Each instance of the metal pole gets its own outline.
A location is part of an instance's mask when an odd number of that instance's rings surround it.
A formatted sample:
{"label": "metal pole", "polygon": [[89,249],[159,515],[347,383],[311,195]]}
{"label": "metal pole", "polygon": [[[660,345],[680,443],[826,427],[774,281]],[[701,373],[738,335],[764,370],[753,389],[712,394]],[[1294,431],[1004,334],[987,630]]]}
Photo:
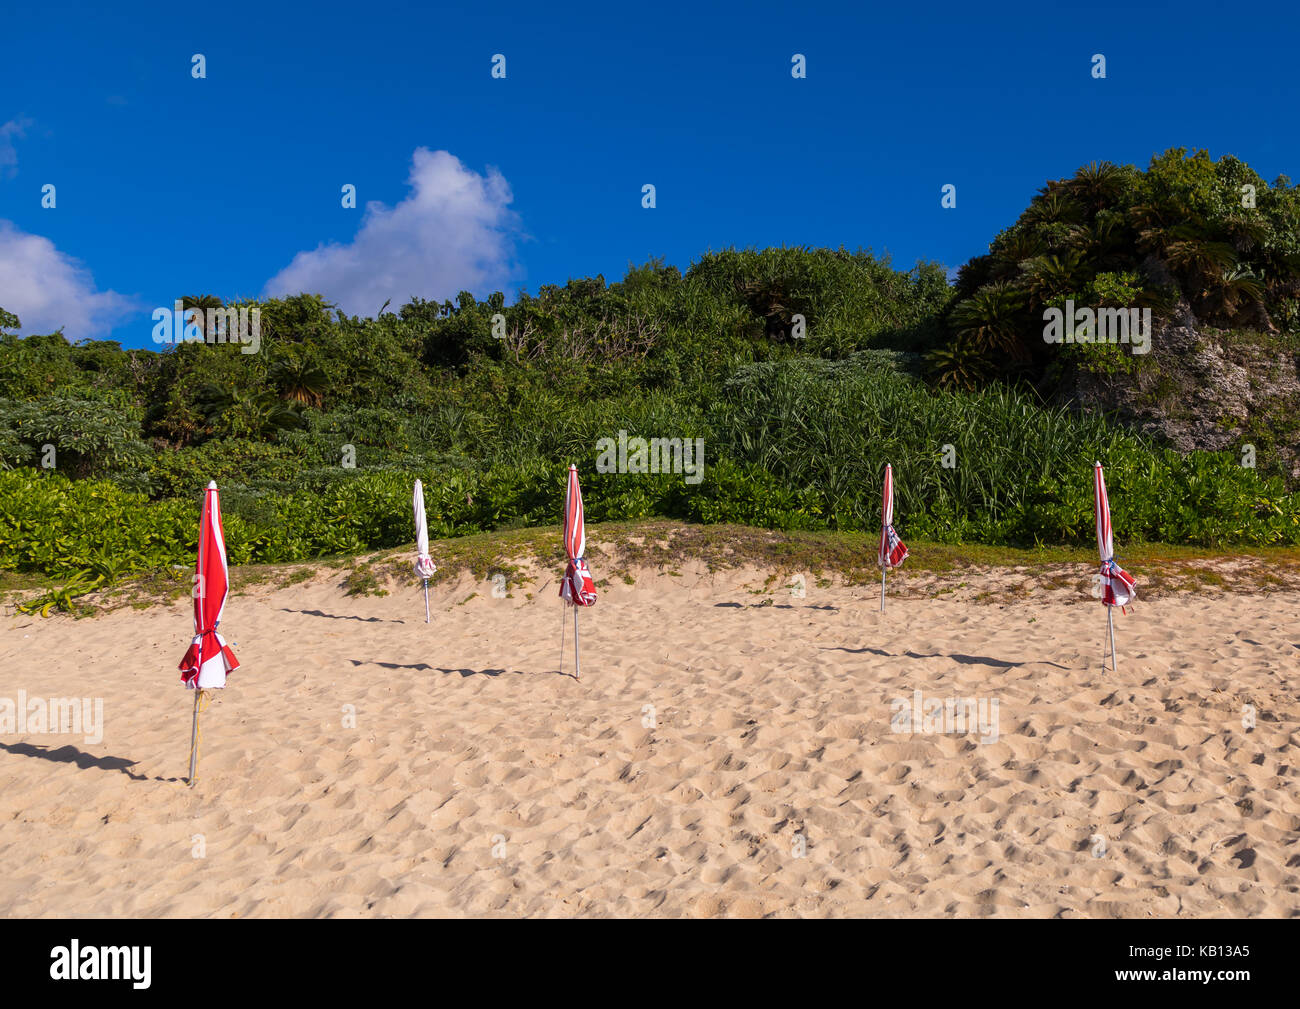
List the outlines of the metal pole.
{"label": "metal pole", "polygon": [[1110,642],[1111,662],[1111,668],[1113,672],[1117,672],[1116,656],[1113,627],[1113,607],[1107,607],[1108,619],[1108,626]]}
{"label": "metal pole", "polygon": [[580,680],[580,652],[578,632],[578,607],[574,606],[574,613],[575,635],[575,678]]}
{"label": "metal pole", "polygon": [[888,569],[882,568],[881,600],[880,612],[885,612],[886,573]]}
{"label": "metal pole", "polygon": [[201,690],[196,689],[193,713],[191,746],[188,787],[194,787],[197,766],[198,752],[198,730],[200,709],[199,705],[202,694]]}
{"label": "metal pole", "polygon": [[561,652],[559,666],[559,670],[562,674],[563,666],[563,658],[566,627],[566,619],[564,616],[564,602],[562,601],[561,613],[562,615],[561,626],[562,630],[561,643]]}
{"label": "metal pole", "polygon": [[423,580],[424,592],[424,597],[426,612],[426,623],[430,623],[430,616],[428,594],[428,586],[427,579]]}

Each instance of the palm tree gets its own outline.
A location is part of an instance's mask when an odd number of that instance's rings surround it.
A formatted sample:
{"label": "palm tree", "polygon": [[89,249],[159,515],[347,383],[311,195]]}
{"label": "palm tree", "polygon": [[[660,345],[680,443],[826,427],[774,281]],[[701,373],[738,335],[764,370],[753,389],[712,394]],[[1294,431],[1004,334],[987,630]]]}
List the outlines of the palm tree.
{"label": "palm tree", "polygon": [[1104,210],[1097,214],[1086,236],[1081,236],[1081,252],[1096,272],[1104,272],[1123,265],[1131,259],[1132,236],[1122,215],[1116,212]]}
{"label": "palm tree", "polygon": [[279,431],[303,427],[302,417],[271,393],[209,383],[200,389],[196,397],[196,404],[204,415],[209,429],[213,433],[238,437],[269,437]]}
{"label": "palm tree", "polygon": [[1010,279],[1019,273],[1022,263],[1041,255],[1047,251],[1046,246],[1041,236],[1036,231],[1022,228],[1005,233],[995,244],[992,253],[996,266],[997,279]]}
{"label": "palm tree", "polygon": [[1081,253],[1076,249],[1069,249],[1062,255],[1041,255],[1023,263],[1023,285],[1030,295],[1031,304],[1038,305],[1045,303],[1059,296],[1067,294],[1079,287],[1084,265]]}
{"label": "palm tree", "polygon": [[238,409],[238,420],[243,430],[260,437],[269,437],[281,431],[301,428],[305,426],[301,416],[276,398],[273,394],[263,392],[250,394],[238,397],[236,405]]}
{"label": "palm tree", "polygon": [[1021,219],[1030,224],[1077,223],[1083,219],[1083,208],[1066,193],[1053,191],[1035,197]]}
{"label": "palm tree", "polygon": [[273,384],[277,386],[283,398],[309,407],[320,407],[328,387],[328,380],[323,370],[309,362],[301,360],[295,356],[276,361],[269,370],[268,377]]}
{"label": "palm tree", "polygon": [[973,352],[980,355],[999,354],[1023,357],[1024,353],[1019,344],[1019,325],[1024,304],[1021,292],[1006,283],[996,282],[982,288],[971,297],[958,303],[951,314],[951,323],[960,341],[965,342]]}
{"label": "palm tree", "polygon": [[993,369],[989,361],[968,341],[958,337],[952,344],[935,349],[926,355],[926,362],[937,385],[944,389],[971,391],[978,389],[987,380]]}
{"label": "palm tree", "polygon": [[1078,169],[1072,178],[1064,182],[1062,187],[1067,195],[1094,214],[1117,203],[1124,191],[1126,176],[1124,170],[1110,161],[1094,162]]}
{"label": "palm tree", "polygon": [[213,334],[209,331],[207,310],[225,307],[222,299],[214,295],[188,296],[182,296],[182,309],[185,313],[192,309],[198,310],[200,314],[200,326],[205,342],[210,340]]}
{"label": "palm tree", "polygon": [[1265,299],[1265,288],[1256,275],[1248,268],[1241,266],[1236,266],[1230,270],[1223,271],[1217,283],[1207,296],[1206,301],[1230,319],[1235,318],[1245,304],[1253,304],[1262,307]]}
{"label": "palm tree", "polygon": [[1257,215],[1241,209],[1235,209],[1225,216],[1223,223],[1228,239],[1238,254],[1244,254],[1254,250],[1268,238],[1268,229],[1263,220]]}
{"label": "palm tree", "polygon": [[1220,282],[1224,275],[1233,272],[1238,265],[1234,251],[1229,243],[1207,239],[1200,230],[1190,225],[1171,228],[1168,242],[1163,251],[1163,257],[1175,274],[1183,280],[1184,291],[1195,298],[1205,297]]}

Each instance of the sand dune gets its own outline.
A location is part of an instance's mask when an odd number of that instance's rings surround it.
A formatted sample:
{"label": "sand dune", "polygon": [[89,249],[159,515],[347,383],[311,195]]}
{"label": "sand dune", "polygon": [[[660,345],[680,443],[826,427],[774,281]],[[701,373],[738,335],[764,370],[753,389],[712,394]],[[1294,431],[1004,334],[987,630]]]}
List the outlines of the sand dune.
{"label": "sand dune", "polygon": [[[199,785],[186,789],[190,706],[174,668],[187,643],[189,613],[183,603],[86,619],[7,617],[0,623],[0,697],[103,697],[104,739],[16,731],[0,737],[0,913],[9,916],[409,916],[416,915],[661,916],[1293,916],[1300,913],[1299,592],[1158,598],[1117,619],[1119,674],[1101,672],[1102,607],[1028,601],[997,605],[905,592],[880,616],[875,587],[810,587],[799,599],[753,570],[712,576],[686,565],[680,576],[647,572],[604,589],[599,605],[581,615],[583,680],[557,674],[562,616],[553,580],[503,598],[465,579],[434,592],[434,624],[426,627],[418,588],[401,584],[388,597],[347,597],[329,577],[230,598],[223,627],[243,664],[206,714]],[[929,732],[897,711],[920,695],[997,703],[996,731]]]}

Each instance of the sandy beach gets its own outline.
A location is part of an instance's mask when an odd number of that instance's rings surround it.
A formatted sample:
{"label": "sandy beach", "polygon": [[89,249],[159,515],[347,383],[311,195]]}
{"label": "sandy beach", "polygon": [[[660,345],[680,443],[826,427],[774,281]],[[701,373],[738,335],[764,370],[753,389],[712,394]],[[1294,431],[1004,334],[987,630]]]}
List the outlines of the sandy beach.
{"label": "sandy beach", "polygon": [[[329,571],[288,587],[259,586],[230,598],[222,628],[243,664],[205,714],[199,784],[186,788],[191,701],[174,669],[191,633],[188,601],[83,619],[6,616],[0,623],[0,698],[103,698],[103,737],[14,731],[0,736],[0,914],[7,916],[641,916],[1274,917],[1300,914],[1300,698],[1300,592],[1171,594],[1116,617],[1119,673],[1101,672],[1104,608],[1067,592],[983,603],[903,576],[882,617],[877,586],[807,584],[802,597],[760,570],[713,573],[686,563],[678,575],[644,570],[604,586],[598,606],[581,614],[583,680],[573,679],[571,622],[563,675],[557,672],[563,616],[552,573],[502,599],[467,575],[432,590],[433,624],[425,625],[418,583],[406,579],[386,596],[347,596]],[[912,718],[929,700],[968,699],[984,724]]]}

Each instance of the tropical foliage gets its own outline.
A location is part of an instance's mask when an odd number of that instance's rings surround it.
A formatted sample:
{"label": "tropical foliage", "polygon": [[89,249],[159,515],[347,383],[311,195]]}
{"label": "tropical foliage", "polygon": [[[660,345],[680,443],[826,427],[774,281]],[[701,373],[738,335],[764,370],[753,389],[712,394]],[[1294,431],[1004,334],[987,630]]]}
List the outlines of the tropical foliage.
{"label": "tropical foliage", "polygon": [[1099,161],[1078,169],[1071,178],[1047,182],[1014,224],[994,238],[988,253],[971,260],[958,272],[957,295],[946,317],[948,337],[928,362],[941,385],[974,388],[993,376],[1044,378],[1058,348],[1044,343],[1044,310],[1073,299],[1075,305],[1150,308],[1157,319],[1182,318],[1221,328],[1249,327],[1268,332],[1300,332],[1300,188],[1283,175],[1269,185],[1240,160],[1227,155],[1215,161],[1205,152],[1173,149],[1153,158],[1146,171]]}
{"label": "tropical foliage", "polygon": [[[0,569],[43,572],[68,580],[65,596],[98,587],[126,573],[192,564],[200,491],[210,479],[221,485],[231,561],[285,562],[410,542],[410,482],[421,477],[433,537],[557,522],[566,463],[582,467],[588,515],[593,521],[661,516],[782,528],[874,529],[883,463],[895,466],[903,533],[951,542],[1086,542],[1092,534],[1091,462],[1107,463],[1116,524],[1126,537],[1199,544],[1300,542],[1300,494],[1225,453],[1180,455],[1102,418],[1045,406],[1031,384],[1047,375],[1041,312],[1070,298],[1098,305],[1144,304],[1249,328],[1299,328],[1300,195],[1284,178],[1267,186],[1239,161],[1173,152],[1155,158],[1146,172],[1101,163],[1045,187],[1017,222],[962,271],[954,289],[936,263],[902,271],[865,251],[794,248],[709,252],[683,273],[656,260],[629,269],[621,281],[577,278],[506,303],[502,294],[437,303],[418,300],[366,320],[345,315],[312,293],[260,302],[259,352],[225,342],[188,342],[153,350],[130,350],[108,341],[71,344],[60,334],[17,338],[18,318],[0,308]],[[704,472],[697,483],[680,473],[596,473],[598,442],[625,437],[704,439]],[[1090,368],[1131,369],[1131,359],[1094,347]],[[201,295],[178,298],[186,308],[222,308],[221,298]],[[1256,208],[1240,208],[1242,185],[1256,186]]]}

